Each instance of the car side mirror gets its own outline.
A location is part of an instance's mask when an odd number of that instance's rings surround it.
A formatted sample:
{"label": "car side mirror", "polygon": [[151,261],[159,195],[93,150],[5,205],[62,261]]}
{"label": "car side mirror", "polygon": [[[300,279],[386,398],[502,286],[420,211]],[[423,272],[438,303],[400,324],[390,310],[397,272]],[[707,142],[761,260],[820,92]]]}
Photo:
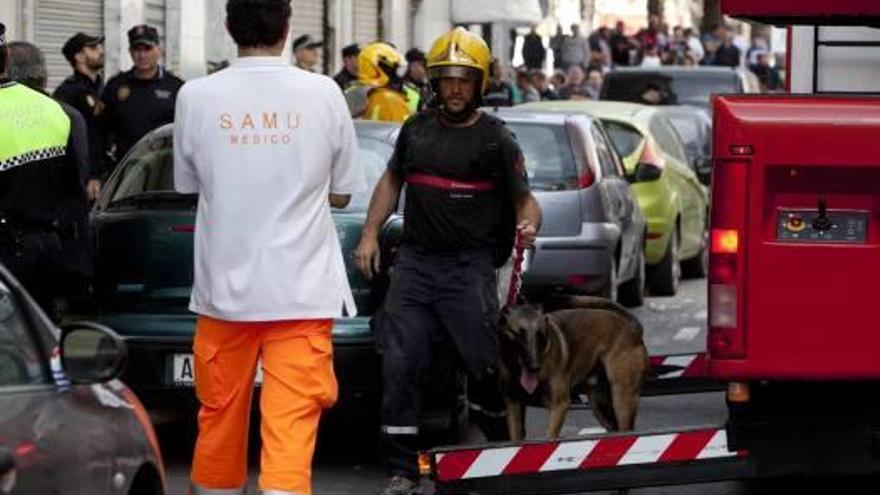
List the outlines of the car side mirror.
{"label": "car side mirror", "polygon": [[16,472],[15,470],[16,464],[14,455],[11,449],[5,446],[0,446],[0,495],[4,495],[11,494],[16,484]]}
{"label": "car side mirror", "polygon": [[66,375],[73,383],[80,384],[104,383],[120,376],[124,370],[127,363],[128,354],[125,342],[112,330],[106,326],[90,322],[77,322],[62,325],[61,350],[62,366]]}
{"label": "car side mirror", "polygon": [[630,183],[635,183],[650,182],[658,180],[662,174],[662,168],[650,163],[638,163],[633,173],[627,176]]}
{"label": "car side mirror", "polygon": [[703,184],[707,186],[710,185],[711,180],[712,162],[710,158],[702,157],[695,160],[695,167],[694,167],[698,180]]}

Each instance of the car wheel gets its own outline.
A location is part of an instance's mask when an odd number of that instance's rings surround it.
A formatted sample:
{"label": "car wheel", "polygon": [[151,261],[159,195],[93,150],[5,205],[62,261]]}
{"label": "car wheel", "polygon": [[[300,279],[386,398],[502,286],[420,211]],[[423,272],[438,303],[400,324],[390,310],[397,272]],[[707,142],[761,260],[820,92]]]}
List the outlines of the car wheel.
{"label": "car wheel", "polygon": [[642,248],[636,261],[637,265],[636,271],[636,275],[630,280],[621,285],[618,290],[618,299],[624,306],[631,307],[641,306],[644,302],[646,277],[645,269],[644,251]]}
{"label": "car wheel", "polygon": [[677,291],[681,276],[681,266],[679,258],[680,248],[679,234],[677,229],[673,229],[667,251],[660,263],[652,268],[648,281],[651,294],[662,296],[674,296]]}
{"label": "car wheel", "polygon": [[682,261],[682,274],[688,278],[705,278],[708,274],[709,252],[708,243],[709,245],[708,231],[705,231],[703,235],[699,252],[695,257]]}
{"label": "car wheel", "polygon": [[599,294],[599,296],[613,301],[617,301],[618,291],[618,264],[615,256],[612,255],[608,277],[608,281]]}

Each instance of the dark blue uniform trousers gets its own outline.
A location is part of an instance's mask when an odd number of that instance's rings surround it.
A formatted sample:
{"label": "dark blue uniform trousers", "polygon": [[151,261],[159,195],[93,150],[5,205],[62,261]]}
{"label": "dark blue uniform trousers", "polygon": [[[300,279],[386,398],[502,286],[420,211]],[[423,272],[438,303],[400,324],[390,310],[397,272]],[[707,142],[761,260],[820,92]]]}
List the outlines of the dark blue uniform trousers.
{"label": "dark blue uniform trousers", "polygon": [[497,374],[498,350],[497,322],[499,309],[492,250],[482,249],[451,253],[434,253],[414,245],[404,244],[398,253],[384,305],[376,320],[377,343],[382,354],[384,387],[382,409],[383,447],[390,473],[418,480],[417,453],[419,420],[430,361],[438,345],[451,345],[468,374],[468,393],[470,416],[490,441],[506,440],[507,434],[504,403],[499,391]]}

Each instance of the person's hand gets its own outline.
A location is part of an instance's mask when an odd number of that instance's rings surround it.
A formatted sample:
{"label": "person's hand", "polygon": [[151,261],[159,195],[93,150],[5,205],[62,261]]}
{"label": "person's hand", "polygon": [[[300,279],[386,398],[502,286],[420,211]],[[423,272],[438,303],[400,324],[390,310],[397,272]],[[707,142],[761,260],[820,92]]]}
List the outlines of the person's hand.
{"label": "person's hand", "polygon": [[533,247],[537,236],[537,230],[535,226],[529,220],[525,220],[518,223],[517,230],[523,241],[525,248],[529,248]]}
{"label": "person's hand", "polygon": [[380,270],[380,248],[375,235],[362,235],[359,243],[354,253],[355,262],[360,270],[368,280],[372,280],[373,276],[378,274]]}
{"label": "person's hand", "polygon": [[90,201],[95,201],[98,197],[101,191],[101,181],[97,179],[90,179],[87,184],[86,188],[87,196]]}

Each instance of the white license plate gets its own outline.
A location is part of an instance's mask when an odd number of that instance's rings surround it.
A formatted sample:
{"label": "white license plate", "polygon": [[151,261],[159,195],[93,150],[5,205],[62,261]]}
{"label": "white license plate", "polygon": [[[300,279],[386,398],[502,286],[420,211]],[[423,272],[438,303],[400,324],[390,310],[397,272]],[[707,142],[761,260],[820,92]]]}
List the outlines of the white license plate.
{"label": "white license plate", "polygon": [[[173,354],[173,369],[172,382],[174,385],[187,386],[193,386],[195,374],[194,369],[194,362],[192,354]],[[263,372],[261,363],[258,363],[255,379],[255,384],[261,384],[263,380]]]}

